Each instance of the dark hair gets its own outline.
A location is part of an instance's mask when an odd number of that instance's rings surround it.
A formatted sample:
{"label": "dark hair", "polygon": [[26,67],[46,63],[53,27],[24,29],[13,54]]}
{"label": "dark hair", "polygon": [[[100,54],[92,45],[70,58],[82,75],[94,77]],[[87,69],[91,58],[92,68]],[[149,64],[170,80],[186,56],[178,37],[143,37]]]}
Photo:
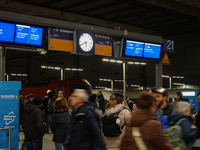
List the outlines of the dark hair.
{"label": "dark hair", "polygon": [[63,109],[68,109],[68,104],[66,99],[64,98],[60,98],[56,99],[54,107],[54,111],[57,111]]}
{"label": "dark hair", "polygon": [[176,94],[181,98],[183,97],[183,96],[182,92],[178,91]]}
{"label": "dark hair", "polygon": [[102,95],[102,91],[98,91],[101,93]]}
{"label": "dark hair", "polygon": [[120,104],[125,100],[121,97],[117,97],[115,98],[118,105],[119,104]]}
{"label": "dark hair", "polygon": [[116,93],[114,93],[116,97],[124,98],[123,97],[123,95]]}
{"label": "dark hair", "polygon": [[154,91],[158,89],[156,87],[152,87],[150,90],[153,92],[151,93],[156,93],[156,91]]}
{"label": "dark hair", "polygon": [[198,92],[197,97],[200,95],[200,92]]}
{"label": "dark hair", "polygon": [[139,98],[139,100],[137,104],[138,108],[143,109],[149,109],[150,106],[153,106],[153,102],[157,102],[156,101],[155,97],[150,93],[145,91],[143,92],[142,92]]}
{"label": "dark hair", "polygon": [[169,99],[170,104],[171,103],[173,102],[173,98],[171,96]]}

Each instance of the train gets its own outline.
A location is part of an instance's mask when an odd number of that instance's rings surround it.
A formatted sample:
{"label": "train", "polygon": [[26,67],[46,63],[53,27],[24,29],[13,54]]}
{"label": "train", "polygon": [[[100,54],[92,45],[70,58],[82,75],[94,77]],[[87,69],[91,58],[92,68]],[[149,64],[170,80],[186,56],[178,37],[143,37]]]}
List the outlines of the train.
{"label": "train", "polygon": [[23,88],[19,91],[19,94],[23,95],[23,97],[24,97],[30,93],[31,93],[35,96],[37,95],[43,97],[45,97],[47,94],[47,90],[51,90],[56,98],[60,90],[63,91],[64,97],[68,99],[71,94],[72,94],[75,89],[85,89],[88,93],[90,96],[92,93],[92,87],[90,83],[87,80],[83,79],[67,79],[65,80],[54,80],[49,82],[47,86],[43,87],[39,87]]}

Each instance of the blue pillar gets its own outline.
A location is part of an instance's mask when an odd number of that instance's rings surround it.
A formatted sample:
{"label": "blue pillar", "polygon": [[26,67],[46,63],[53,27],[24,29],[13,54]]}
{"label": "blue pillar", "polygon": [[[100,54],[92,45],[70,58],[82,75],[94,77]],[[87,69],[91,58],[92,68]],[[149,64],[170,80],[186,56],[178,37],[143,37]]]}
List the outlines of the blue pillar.
{"label": "blue pillar", "polygon": [[[11,150],[15,150],[18,149],[19,145],[19,90],[21,90],[21,82],[19,81],[0,81],[0,128],[11,128]],[[6,131],[0,131],[0,149],[3,149],[8,148],[9,144],[8,138],[6,133],[8,132]]]}

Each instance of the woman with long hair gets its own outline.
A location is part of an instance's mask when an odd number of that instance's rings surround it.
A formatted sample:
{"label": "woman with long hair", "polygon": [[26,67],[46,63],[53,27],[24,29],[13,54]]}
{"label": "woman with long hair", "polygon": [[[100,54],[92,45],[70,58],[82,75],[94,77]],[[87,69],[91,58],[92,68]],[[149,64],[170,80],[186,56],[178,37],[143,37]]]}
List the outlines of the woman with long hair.
{"label": "woman with long hair", "polygon": [[69,138],[69,132],[70,118],[70,114],[68,110],[68,104],[66,99],[62,98],[57,98],[59,99],[56,99],[54,107],[54,114],[55,112],[53,119],[51,129],[52,132],[54,133],[53,140],[55,143],[56,150],[62,150],[62,146],[63,146],[64,150]]}

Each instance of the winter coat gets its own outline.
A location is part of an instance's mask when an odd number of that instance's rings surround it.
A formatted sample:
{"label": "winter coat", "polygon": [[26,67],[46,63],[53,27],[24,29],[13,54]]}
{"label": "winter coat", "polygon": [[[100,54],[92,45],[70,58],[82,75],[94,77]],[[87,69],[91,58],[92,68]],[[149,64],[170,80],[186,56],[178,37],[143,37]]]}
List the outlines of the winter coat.
{"label": "winter coat", "polygon": [[65,139],[69,136],[69,131],[70,119],[70,115],[68,111],[64,110],[59,110],[61,111],[56,112],[54,115],[52,123],[51,128],[52,133],[54,133],[53,140],[54,142],[59,143],[64,143]]}
{"label": "winter coat", "polygon": [[120,144],[123,136],[125,134],[126,126],[130,121],[131,117],[131,113],[125,106],[121,104],[117,104],[116,106],[111,108],[107,110],[106,110],[104,115],[108,116],[112,114],[114,114],[120,112],[118,115],[120,120],[120,124],[122,128],[123,126],[123,130],[121,134],[122,135],[120,135],[116,137],[104,137],[105,139],[106,145],[107,143],[107,148],[108,150],[111,149],[115,149],[115,150],[119,149]]}
{"label": "winter coat", "polygon": [[191,126],[193,123],[193,122],[192,118],[187,116],[184,114],[175,114],[173,115],[168,117],[168,121],[169,123],[173,122],[174,124],[180,120],[180,119],[185,118],[185,120],[183,120],[180,124],[180,125],[182,129],[183,137],[187,144],[194,141],[198,136],[199,133],[198,128],[196,128],[192,129]]}
{"label": "winter coat", "polygon": [[160,124],[152,114],[150,110],[146,109],[137,109],[133,114],[131,120],[131,121],[127,126],[126,132],[122,140],[120,148],[122,150],[139,150],[132,135],[132,127],[138,127],[142,136],[142,138],[148,150],[173,150],[173,149],[169,143],[167,141],[165,136],[163,132]]}
{"label": "winter coat", "polygon": [[24,107],[23,105],[24,109],[26,105],[30,103],[30,100],[29,99],[25,99],[24,104],[23,102]]}
{"label": "winter coat", "polygon": [[32,140],[38,137],[39,136],[43,136],[44,132],[43,123],[43,114],[40,108],[32,102],[29,103],[31,104],[26,105],[24,109],[24,117],[23,115],[24,129],[25,139],[28,140]]}
{"label": "winter coat", "polygon": [[105,100],[102,94],[98,96],[98,100],[97,100],[99,103],[99,110],[100,108],[103,112],[104,114],[105,110]]}
{"label": "winter coat", "polygon": [[69,150],[106,150],[106,147],[100,127],[99,127],[97,119],[95,117],[94,110],[95,108],[91,106],[90,105],[89,103],[85,103],[79,107],[78,108],[73,110],[71,119],[70,132],[70,139],[67,147],[68,147]]}

